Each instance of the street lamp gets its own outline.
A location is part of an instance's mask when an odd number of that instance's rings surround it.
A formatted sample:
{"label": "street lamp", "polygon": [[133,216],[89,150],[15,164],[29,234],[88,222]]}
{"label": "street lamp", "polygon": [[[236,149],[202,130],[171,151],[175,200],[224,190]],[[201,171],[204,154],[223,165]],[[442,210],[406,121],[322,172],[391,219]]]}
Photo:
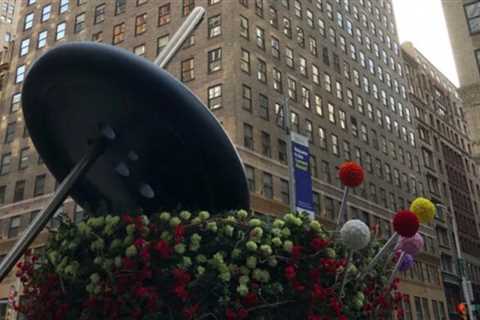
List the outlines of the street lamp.
{"label": "street lamp", "polygon": [[448,212],[452,212],[452,225],[457,258],[459,268],[459,272],[462,280],[462,289],[464,298],[467,306],[469,319],[474,320],[475,318],[473,312],[473,307],[471,303],[471,298],[469,290],[469,282],[466,274],[465,265],[465,261],[462,255],[459,238],[456,220],[455,214],[453,210],[449,210],[448,207],[441,203],[437,203],[436,206],[440,208],[444,208]]}

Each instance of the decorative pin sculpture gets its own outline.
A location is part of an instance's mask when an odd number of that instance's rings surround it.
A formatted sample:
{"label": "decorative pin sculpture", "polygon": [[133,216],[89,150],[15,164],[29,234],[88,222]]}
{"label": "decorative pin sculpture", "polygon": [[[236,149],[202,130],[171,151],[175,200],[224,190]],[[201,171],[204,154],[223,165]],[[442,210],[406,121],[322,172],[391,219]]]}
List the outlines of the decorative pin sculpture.
{"label": "decorative pin sculpture", "polygon": [[362,184],[364,177],[364,173],[363,169],[360,165],[352,161],[342,163],[339,167],[339,177],[341,181],[344,186],[344,191],[339,212],[337,217],[336,226],[336,230],[337,232],[345,219],[347,204],[347,200],[350,188],[355,188]]}
{"label": "decorative pin sculpture", "polygon": [[29,245],[68,196],[95,214],[106,214],[97,210],[102,207],[114,214],[140,209],[147,213],[164,209],[204,209],[213,212],[234,209],[249,208],[249,194],[243,166],[235,148],[222,127],[201,101],[187,88],[167,72],[158,67],[165,66],[205,14],[205,9],[196,8],[172,38],[154,64],[123,49],[91,42],[71,43],[56,47],[39,58],[32,66],[26,78],[23,89],[23,113],[32,141],[48,168],[58,181],[62,181],[50,203],[34,220],[0,265],[0,281],[5,277]]}
{"label": "decorative pin sculpture", "polygon": [[345,269],[343,273],[340,289],[340,296],[343,296],[344,287],[345,287],[348,274],[348,267],[352,259],[353,252],[360,250],[366,247],[369,243],[371,238],[370,229],[363,221],[354,219],[350,220],[343,225],[340,231],[340,238],[342,242],[347,248],[348,252],[347,257],[347,261]]}

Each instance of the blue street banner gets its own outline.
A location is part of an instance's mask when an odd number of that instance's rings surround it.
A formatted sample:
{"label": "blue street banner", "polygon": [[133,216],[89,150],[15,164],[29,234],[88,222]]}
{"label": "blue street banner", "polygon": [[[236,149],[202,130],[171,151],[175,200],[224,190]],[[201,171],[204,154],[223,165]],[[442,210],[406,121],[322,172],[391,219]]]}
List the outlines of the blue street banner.
{"label": "blue street banner", "polygon": [[307,212],[312,218],[314,215],[312,188],[312,182],[309,168],[310,164],[310,158],[308,138],[291,131],[291,142],[294,177],[295,207],[298,212]]}

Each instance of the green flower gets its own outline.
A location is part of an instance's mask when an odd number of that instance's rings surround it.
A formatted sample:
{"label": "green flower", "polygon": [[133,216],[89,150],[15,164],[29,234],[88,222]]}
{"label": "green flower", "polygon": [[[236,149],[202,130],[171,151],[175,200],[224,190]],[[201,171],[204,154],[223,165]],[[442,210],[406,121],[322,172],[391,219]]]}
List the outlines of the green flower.
{"label": "green flower", "polygon": [[271,256],[272,257],[269,257],[267,261],[269,265],[269,266],[274,267],[276,267],[278,264],[278,262],[276,258]]}
{"label": "green flower", "polygon": [[250,233],[250,236],[252,239],[259,240],[262,238],[263,234],[263,229],[260,227],[256,227],[252,229]]}
{"label": "green flower", "polygon": [[272,253],[272,247],[271,249],[270,245],[261,245],[260,247],[260,251],[266,256],[270,256]]}
{"label": "green flower", "polygon": [[253,269],[256,267],[257,263],[257,258],[253,256],[249,256],[246,261],[246,264],[248,268]]}
{"label": "green flower", "polygon": [[231,280],[231,276],[230,272],[224,272],[220,274],[219,277],[223,282],[229,282]]}
{"label": "green flower", "polygon": [[91,275],[90,278],[91,283],[95,284],[99,282],[100,281],[100,277],[99,274],[95,273]]}
{"label": "green flower", "polygon": [[207,261],[207,259],[205,255],[201,254],[200,254],[196,256],[195,259],[198,263],[206,263]]}
{"label": "green flower", "polygon": [[91,243],[90,248],[93,251],[99,251],[104,249],[105,245],[104,240],[100,238]]}
{"label": "green flower", "polygon": [[122,265],[122,258],[119,256],[118,256],[114,258],[114,263],[117,268],[120,268]]}
{"label": "green flower", "polygon": [[286,227],[282,229],[281,234],[283,237],[287,238],[291,236],[291,232],[289,228],[287,227]]}
{"label": "green flower", "polygon": [[282,246],[282,240],[278,237],[274,237],[271,241],[274,246],[278,247]]}
{"label": "green flower", "polygon": [[318,221],[314,220],[313,219],[310,223],[310,228],[315,231],[317,232],[321,231],[321,225]]}
{"label": "green flower", "polygon": [[241,210],[237,211],[237,217],[242,220],[246,219],[248,216],[248,212],[245,210]]}
{"label": "green flower", "polygon": [[197,243],[201,241],[202,239],[202,237],[197,233],[193,233],[195,234],[192,234],[190,239],[192,243],[193,242],[197,242]]}
{"label": "green flower", "polygon": [[248,275],[242,275],[241,277],[240,275],[239,282],[239,283],[245,285],[249,283],[250,279]]}
{"label": "green flower", "polygon": [[206,211],[200,211],[198,215],[201,220],[204,221],[210,218],[210,214]]}
{"label": "green flower", "polygon": [[248,294],[249,290],[247,286],[243,285],[240,285],[238,286],[236,291],[241,295],[239,296],[246,296]]}
{"label": "green flower", "polygon": [[288,252],[291,252],[293,247],[293,242],[289,240],[288,240],[286,241],[285,241],[283,245],[283,249]]}
{"label": "green flower", "polygon": [[336,258],[336,251],[332,248],[329,247],[325,249],[325,252],[327,257],[332,259]]}
{"label": "green flower", "polygon": [[186,248],[185,244],[180,243],[174,246],[174,248],[175,252],[182,255],[183,254],[185,253],[186,249]]}
{"label": "green flower", "polygon": [[228,225],[226,225],[224,229],[225,234],[229,237],[232,237],[234,232],[234,228],[232,226]]}
{"label": "green flower", "polygon": [[275,221],[273,223],[273,227],[278,228],[280,229],[284,227],[285,223],[283,220],[279,219],[275,219]]}
{"label": "green flower", "polygon": [[162,212],[159,217],[160,217],[161,220],[166,222],[169,221],[171,216],[169,212]]}
{"label": "green flower", "polygon": [[260,219],[254,218],[249,221],[249,226],[254,227],[260,227],[262,225],[262,221]]}
{"label": "green flower", "polygon": [[257,251],[258,246],[257,245],[254,241],[249,241],[246,243],[246,247],[249,251],[253,251],[253,252]]}
{"label": "green flower", "polygon": [[180,215],[181,219],[185,220],[189,220],[191,217],[192,216],[190,212],[188,211],[184,211],[186,210],[182,211],[181,210]]}
{"label": "green flower", "polygon": [[203,275],[206,269],[202,266],[198,266],[196,269],[196,271],[199,276]]}
{"label": "green flower", "polygon": [[136,256],[138,252],[137,251],[136,247],[133,245],[131,245],[126,249],[125,254],[127,257],[131,257]]}
{"label": "green flower", "polygon": [[181,225],[181,220],[177,217],[172,217],[169,222],[170,226],[175,227],[179,225],[180,223]]}
{"label": "green flower", "polygon": [[203,221],[198,217],[196,217],[192,219],[191,222],[193,225],[196,225],[201,223]]}
{"label": "green flower", "polygon": [[217,223],[213,221],[214,222],[208,222],[207,224],[207,228],[208,230],[216,233],[218,230]]}
{"label": "green flower", "polygon": [[135,231],[136,228],[134,224],[130,224],[126,227],[126,231],[128,235],[132,235],[136,232]]}
{"label": "green flower", "polygon": [[240,249],[233,249],[231,255],[233,259],[235,259],[239,258],[242,252]]}

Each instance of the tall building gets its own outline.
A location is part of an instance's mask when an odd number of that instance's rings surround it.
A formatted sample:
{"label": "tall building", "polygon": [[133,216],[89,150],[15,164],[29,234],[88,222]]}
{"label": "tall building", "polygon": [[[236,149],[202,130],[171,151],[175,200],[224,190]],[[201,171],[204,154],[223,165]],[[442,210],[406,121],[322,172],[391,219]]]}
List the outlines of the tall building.
{"label": "tall building", "polygon": [[17,12],[19,8],[20,4],[20,0],[0,0],[0,51],[5,51],[10,46],[11,42],[15,40],[14,37],[18,20],[18,16]]}
{"label": "tall building", "polygon": [[479,67],[480,63],[480,1],[476,0],[467,1],[442,1],[455,61],[460,83],[459,93],[464,102],[466,116],[472,136],[472,152],[478,164],[480,161],[480,71]]}
{"label": "tall building", "polygon": [[[407,92],[407,84],[390,0],[254,0],[139,0],[133,1],[119,0],[103,2],[82,0],[24,0],[22,4],[12,65],[4,96],[0,132],[3,141],[0,157],[0,219],[1,229],[0,253],[4,254],[37,212],[43,208],[51,196],[56,184],[35,151],[23,122],[20,108],[22,83],[34,59],[54,46],[70,41],[92,40],[118,46],[150,60],[154,59],[194,6],[207,7],[208,16],[167,67],[168,71],[189,86],[205,103],[226,128],[244,161],[254,210],[260,213],[287,212],[290,199],[287,160],[287,137],[283,125],[286,116],[293,130],[309,138],[311,155],[310,170],[313,182],[313,197],[317,218],[331,226],[338,212],[343,189],[336,173],[336,167],[345,160],[354,160],[364,165],[367,175],[364,185],[352,193],[348,211],[349,216],[361,219],[371,226],[378,238],[391,235],[390,220],[395,210],[407,207],[412,199],[428,192],[416,130],[413,111]],[[403,279],[402,290],[409,295],[404,305],[408,319],[446,319],[446,302],[440,270],[440,257],[433,224],[421,227],[426,244],[424,252],[418,256],[416,265]],[[84,212],[70,200],[60,209],[78,221]],[[5,281],[0,287],[0,296],[6,296],[12,282]],[[46,236],[43,232],[32,247],[40,248]],[[284,114],[284,102],[288,98],[290,114]]]}
{"label": "tall building", "polygon": [[424,166],[422,175],[426,176],[431,199],[438,204],[439,211],[435,228],[440,251],[444,285],[448,303],[449,313],[456,313],[455,306],[463,301],[460,264],[457,263],[457,252],[453,227],[453,218],[461,231],[458,236],[462,254],[466,259],[466,271],[473,284],[476,300],[480,299],[480,241],[478,223],[478,210],[479,198],[478,171],[471,155],[469,146],[471,142],[467,133],[467,127],[462,102],[455,86],[442,74],[410,43],[402,44],[402,51],[404,58],[408,83],[408,90],[415,117],[422,159]]}

